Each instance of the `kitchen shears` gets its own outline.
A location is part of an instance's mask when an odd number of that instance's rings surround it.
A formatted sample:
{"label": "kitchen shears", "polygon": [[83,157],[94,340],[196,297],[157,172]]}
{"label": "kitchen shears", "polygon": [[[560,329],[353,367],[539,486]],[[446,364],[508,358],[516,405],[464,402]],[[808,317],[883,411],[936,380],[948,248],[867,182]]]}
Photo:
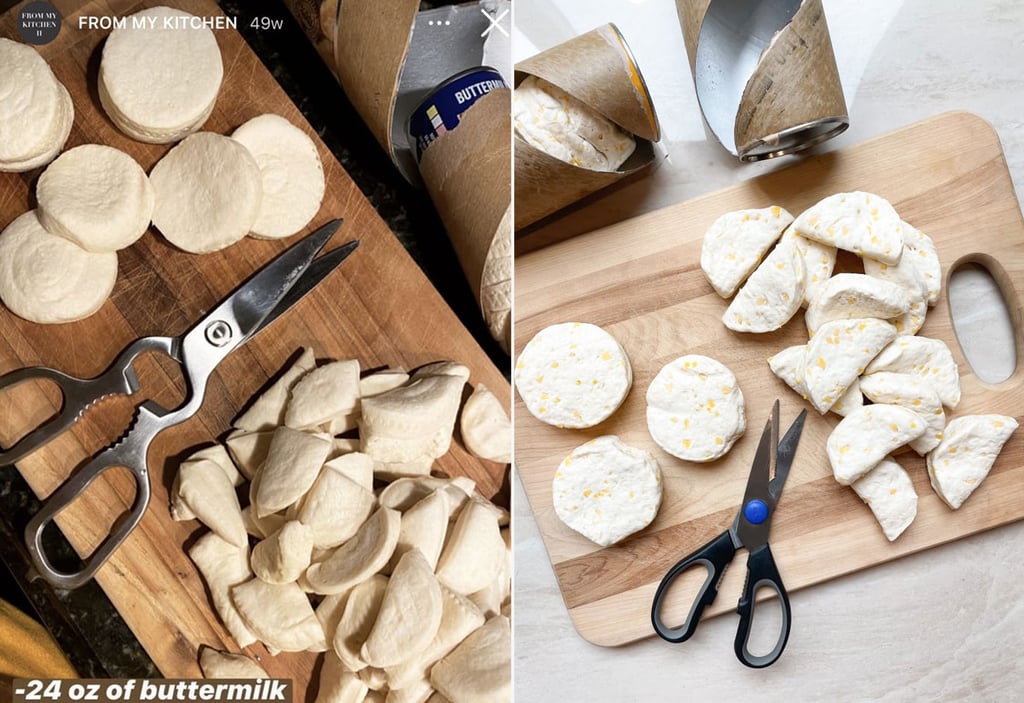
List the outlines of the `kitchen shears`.
{"label": "kitchen shears", "polygon": [[[96,402],[111,395],[131,395],[141,388],[133,364],[141,354],[155,350],[180,363],[187,388],[183,405],[170,411],[149,399],[139,406],[132,424],[119,440],[91,458],[46,499],[41,509],[30,519],[25,531],[26,543],[37,573],[55,587],[74,589],[88,581],[136,527],[145,512],[151,492],[146,458],[152,441],[159,433],[192,417],[203,403],[207,383],[215,368],[228,355],[290,309],[350,255],[360,244],[355,240],[316,258],[342,223],[335,219],[299,241],[262,268],[194,325],[190,331],[178,337],[146,337],[131,343],[102,375],[89,379],[80,379],[46,367],[23,368],[0,377],[0,390],[33,380],[53,381],[63,394],[63,406],[55,417],[0,453],[0,465],[13,465],[69,428]],[[55,570],[42,546],[43,528],[76,499],[100,474],[118,466],[129,470],[136,481],[136,495],[131,508],[75,573]]]}
{"label": "kitchen shears", "polygon": [[[783,652],[790,632],[791,612],[789,600],[768,543],[771,521],[795,455],[807,413],[803,410],[791,425],[780,443],[778,439],[779,421],[779,401],[775,400],[770,418],[765,427],[753,461],[742,503],[733,523],[727,530],[674,565],[667,573],[657,589],[652,606],[652,624],[658,635],[669,642],[677,643],[688,640],[695,632],[704,609],[714,601],[726,569],[740,547],[748,549],[747,573],[744,589],[737,608],[740,620],[734,645],[736,655],[743,664],[753,668],[763,668],[775,662]],[[773,589],[778,597],[782,613],[781,629],[775,646],[769,653],[759,656],[749,653],[748,644],[756,603],[757,590],[762,587]],[[708,575],[692,605],[686,620],[681,626],[672,629],[662,621],[661,610],[670,585],[687,570],[695,567],[706,567]]]}

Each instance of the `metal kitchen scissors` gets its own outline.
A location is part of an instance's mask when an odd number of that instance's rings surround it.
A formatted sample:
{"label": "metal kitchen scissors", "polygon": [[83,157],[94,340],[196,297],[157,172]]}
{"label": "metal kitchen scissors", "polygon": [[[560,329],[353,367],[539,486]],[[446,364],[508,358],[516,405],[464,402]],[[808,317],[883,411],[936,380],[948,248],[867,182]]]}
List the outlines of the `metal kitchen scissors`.
{"label": "metal kitchen scissors", "polygon": [[[652,608],[652,623],[657,634],[667,641],[675,643],[686,641],[693,635],[699,623],[704,608],[714,601],[726,569],[740,547],[748,549],[747,574],[744,589],[737,608],[740,620],[735,641],[735,652],[741,663],[754,668],[763,668],[775,662],[786,646],[790,630],[791,611],[788,596],[778,571],[768,543],[771,520],[794,458],[806,416],[806,411],[802,411],[791,425],[780,443],[778,439],[779,417],[779,401],[775,400],[772,415],[765,427],[751,469],[743,501],[732,525],[723,533],[674,565],[663,578],[656,592]],[[747,648],[756,602],[755,595],[760,587],[767,587],[775,591],[782,609],[782,622],[779,637],[772,651],[762,656],[752,655]],[[661,616],[662,605],[672,582],[684,572],[693,567],[706,567],[708,575],[696,598],[684,623],[675,629],[666,625]],[[774,465],[774,479],[770,474]]]}
{"label": "metal kitchen scissors", "polygon": [[[31,518],[25,530],[26,543],[38,574],[56,587],[76,588],[89,580],[139,523],[151,497],[146,455],[153,440],[160,432],[193,416],[202,405],[207,383],[215,368],[228,355],[289,310],[332,271],[360,245],[356,240],[316,258],[342,223],[335,219],[301,240],[258,271],[194,325],[190,331],[178,337],[146,337],[133,342],[101,376],[82,380],[45,367],[25,368],[0,377],[0,390],[34,379],[54,382],[63,393],[63,407],[52,420],[30,433],[0,455],[0,465],[14,464],[70,427],[98,400],[113,395],[132,395],[140,386],[132,364],[142,352],[158,351],[180,363],[188,390],[181,407],[169,410],[148,399],[139,406],[132,425],[118,441],[91,458],[49,496],[38,513]],[[128,468],[136,482],[136,497],[130,510],[76,572],[67,573],[56,570],[44,552],[42,540],[43,529],[102,473],[116,467]]]}

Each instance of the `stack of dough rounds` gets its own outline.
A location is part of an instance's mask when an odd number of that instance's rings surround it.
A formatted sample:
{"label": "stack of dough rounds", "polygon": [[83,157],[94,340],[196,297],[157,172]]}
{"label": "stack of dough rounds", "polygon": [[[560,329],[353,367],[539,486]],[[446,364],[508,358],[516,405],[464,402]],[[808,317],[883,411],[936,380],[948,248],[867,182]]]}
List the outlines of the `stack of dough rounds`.
{"label": "stack of dough rounds", "polygon": [[161,6],[147,9],[128,17],[126,26],[112,31],[103,48],[98,89],[101,102],[109,117],[122,132],[139,141],[162,144],[175,142],[199,130],[212,113],[223,77],[223,66],[220,51],[212,31],[205,27],[193,27],[188,24],[193,16],[183,11]]}
{"label": "stack of dough rounds", "polygon": [[46,165],[60,153],[69,136],[74,116],[73,102],[67,91],[54,75],[45,60],[32,47],[0,37],[0,146],[0,172],[25,172]]}
{"label": "stack of dough rounds", "polygon": [[0,235],[0,299],[16,315],[36,323],[63,323],[85,318],[97,311],[109,296],[115,284],[117,272],[117,256],[115,252],[99,253],[87,252],[64,238],[51,234],[44,229],[35,210],[16,218]]}
{"label": "stack of dough rounds", "polygon": [[232,137],[246,147],[256,160],[262,175],[262,204],[252,230],[254,236],[273,239],[288,237],[302,230],[313,218],[319,210],[325,190],[324,173],[316,145],[303,131],[279,115],[265,114],[249,120],[233,133]]}
{"label": "stack of dough rounds", "polygon": [[220,250],[242,239],[251,229],[259,214],[262,200],[262,179],[259,165],[247,148],[234,139],[207,132],[190,136],[172,149],[152,170],[150,179],[156,194],[153,222],[167,240],[179,248],[192,253],[205,253]]}
{"label": "stack of dough rounds", "polygon": [[39,179],[36,192],[39,205],[39,219],[50,233],[62,236],[90,252],[110,252],[129,247],[144,234],[150,223],[155,203],[153,189],[144,171],[130,156],[114,148],[95,144],[88,144],[71,149],[52,163]]}

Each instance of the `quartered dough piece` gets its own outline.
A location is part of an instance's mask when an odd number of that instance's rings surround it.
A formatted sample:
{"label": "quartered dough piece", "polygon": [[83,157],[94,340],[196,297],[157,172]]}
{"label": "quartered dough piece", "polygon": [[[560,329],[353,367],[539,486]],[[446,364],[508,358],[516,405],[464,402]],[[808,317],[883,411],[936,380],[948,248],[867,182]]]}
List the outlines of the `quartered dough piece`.
{"label": "quartered dough piece", "polygon": [[361,658],[369,665],[380,668],[397,665],[418,655],[435,637],[442,618],[442,602],[441,587],[432,567],[418,550],[414,549],[401,556],[390,578],[379,610],[372,629],[360,651]]}
{"label": "quartered dough piece", "polygon": [[900,336],[883,349],[867,366],[864,374],[871,374],[882,371],[914,374],[933,385],[944,406],[955,409],[961,397],[958,369],[948,346],[941,340],[915,336]]}
{"label": "quartered dough piece", "polygon": [[248,543],[247,533],[242,518],[240,506],[234,485],[214,461],[206,459],[185,461],[180,467],[177,479],[177,493],[192,514],[225,540],[238,547],[246,547]]}
{"label": "quartered dough piece", "polygon": [[[354,449],[349,452],[332,457],[324,465],[324,469],[330,469],[339,473],[366,490],[372,492],[373,488],[374,462],[372,458],[358,451],[358,441]],[[337,445],[337,439],[335,439],[335,449]]]}
{"label": "quartered dough piece", "polygon": [[[213,444],[196,451],[190,455],[182,464],[189,462],[210,462],[211,467],[223,472],[233,486],[238,487],[245,481],[232,461],[222,444]],[[181,475],[179,470],[172,485],[170,497],[170,510],[172,518],[176,521],[195,520],[196,516],[181,497],[180,488]]]}
{"label": "quartered dough piece", "polygon": [[946,425],[941,442],[927,456],[928,474],[933,488],[942,500],[953,509],[958,509],[979,485],[984,481],[1007,440],[1019,426],[1017,420],[1012,417],[994,414],[961,416],[953,419]]}
{"label": "quartered dough piece", "polygon": [[362,401],[359,422],[361,446],[362,451],[381,463],[397,463],[418,462],[425,463],[428,473],[430,463],[448,451],[465,381],[460,375],[440,374],[413,378],[408,384]]}
{"label": "quartered dough piece", "polygon": [[804,382],[809,400],[819,413],[824,414],[843,396],[872,359],[896,337],[896,330],[892,324],[875,318],[830,321],[822,325],[808,343],[804,366]]}
{"label": "quartered dough piece", "polygon": [[609,333],[595,325],[577,322],[568,322],[550,326],[537,333],[522,351],[515,365],[515,385],[528,410],[541,421],[558,427],[573,428],[591,427],[608,418],[623,402],[632,385],[632,371],[626,352]]}
{"label": "quartered dough piece", "polygon": [[376,620],[387,586],[388,578],[379,574],[374,574],[353,588],[349,593],[343,614],[336,628],[332,647],[347,669],[358,672],[368,665],[362,660],[360,651]]}
{"label": "quartered dough piece", "polygon": [[233,427],[249,432],[271,431],[284,424],[286,408],[290,391],[300,378],[315,367],[315,355],[312,348],[306,346],[294,363],[280,376],[278,380],[256,399],[246,411],[234,420]]}
{"label": "quartered dough piece", "polygon": [[397,479],[381,490],[378,500],[382,506],[404,512],[437,489],[444,490],[448,496],[450,516],[475,492],[475,482],[467,477],[457,476],[450,479],[427,476]]}
{"label": "quartered dough piece", "polygon": [[256,637],[246,624],[236,608],[230,596],[230,589],[251,579],[252,573],[250,569],[248,545],[238,547],[222,539],[214,533],[210,532],[200,537],[188,551],[190,557],[200,571],[210,593],[211,599],[218,614],[228,631],[240,647],[248,646],[256,641]]}
{"label": "quartered dough piece", "polygon": [[231,588],[231,598],[246,623],[259,639],[269,646],[281,651],[302,651],[323,642],[324,634],[306,595],[296,583],[280,584],[270,584],[256,578]]}
{"label": "quartered dough piece", "polygon": [[552,485],[552,501],[557,515],[567,526],[601,546],[609,546],[646,527],[656,516],[662,500],[661,469],[652,453],[625,444],[612,434],[591,440],[573,450],[561,463],[555,473]]}
{"label": "quartered dough piece", "polygon": [[282,584],[296,581],[310,564],[313,546],[313,530],[302,523],[294,520],[285,523],[282,527],[257,544],[253,549],[251,559],[252,570],[258,578],[269,583]]}
{"label": "quartered dough piece", "polygon": [[836,262],[837,254],[836,247],[809,239],[799,235],[790,225],[784,233],[779,243],[794,244],[802,259],[805,285],[802,305],[807,306],[817,295],[820,289],[832,275]]}
{"label": "quartered dough piece", "polygon": [[359,678],[357,674],[347,669],[342,661],[332,652],[327,652],[320,676],[318,693],[315,703],[365,703],[369,687]]}
{"label": "quartered dough piece", "polygon": [[865,475],[851,484],[855,492],[870,508],[888,540],[893,541],[903,533],[916,517],[918,498],[910,477],[900,464],[891,457],[887,457]]}
{"label": "quartered dough piece", "polygon": [[282,238],[290,236],[304,229],[318,212],[325,192],[325,182],[322,164],[316,146],[307,134],[284,118],[274,114],[264,114],[250,120],[237,128],[231,136],[242,144],[252,153],[261,171],[263,196],[258,216],[252,227],[252,234],[262,238]]}
{"label": "quartered dough piece", "polygon": [[323,562],[312,564],[307,571],[306,578],[315,591],[327,595],[341,593],[360,583],[379,571],[387,564],[397,544],[400,528],[400,513],[386,508],[380,508],[362,525],[355,535],[332,553]]}
{"label": "quartered dough piece", "polygon": [[722,320],[726,327],[738,332],[764,333],[779,329],[799,310],[804,298],[805,284],[805,273],[803,267],[803,259],[793,240],[784,240],[779,243],[750,276],[723,315]]}
{"label": "quartered dough piece", "polygon": [[253,432],[237,429],[228,434],[226,441],[226,448],[239,472],[248,480],[252,480],[265,460],[274,434],[272,430],[266,430]]}
{"label": "quartered dough piece", "polygon": [[793,221],[793,216],[783,208],[773,206],[768,208],[733,211],[719,217],[706,232],[703,238],[700,266],[705,276],[719,295],[728,299],[757,266],[764,255]]}
{"label": "quartered dough piece", "polygon": [[460,416],[460,431],[463,442],[468,450],[475,456],[500,463],[507,463],[511,462],[512,446],[512,433],[511,422],[505,409],[495,395],[482,384],[477,384],[473,392],[463,405]]}
{"label": "quartered dough piece", "polygon": [[805,237],[879,261],[894,264],[899,260],[903,245],[902,223],[896,211],[888,201],[874,194],[858,191],[832,195],[820,201],[797,217],[793,224],[794,230]]}
{"label": "quartered dough piece", "polygon": [[462,509],[451,530],[438,562],[436,572],[439,580],[454,591],[466,595],[486,587],[500,571],[505,555],[504,541],[501,536],[497,515],[480,500],[471,498]]}
{"label": "quartered dough piece", "polygon": [[372,397],[399,387],[405,384],[410,378],[408,373],[399,368],[388,368],[366,375],[359,380],[359,397]]}
{"label": "quartered dough piece", "polygon": [[826,322],[842,319],[871,318],[890,319],[906,314],[910,309],[910,301],[906,290],[898,284],[863,274],[839,273],[826,281],[808,307],[805,314],[805,321],[810,335],[814,334],[820,326]]}
{"label": "quartered dough piece", "polygon": [[902,287],[907,293],[909,306],[906,312],[893,320],[899,335],[913,335],[923,326],[927,312],[929,289],[922,273],[916,266],[909,248],[905,246],[899,261],[893,265],[868,259],[864,259],[864,270],[868,276],[890,282]]}
{"label": "quartered dough piece", "polygon": [[329,363],[312,370],[302,377],[291,389],[285,415],[285,425],[297,429],[312,429],[339,416],[351,416],[350,426],[343,429],[351,429],[356,426],[355,415],[359,406],[359,362],[355,360],[343,360]]}
{"label": "quartered dough piece", "polygon": [[208,679],[265,679],[270,678],[269,674],[258,664],[247,656],[214,649],[204,645],[200,650],[199,663],[204,677]]}
{"label": "quartered dough piece", "polygon": [[462,703],[508,703],[511,699],[511,632],[509,620],[501,615],[490,619],[481,627],[468,636],[460,645],[432,668],[430,678],[434,688],[450,700]]}
{"label": "quartered dough piece", "polygon": [[[304,499],[297,518],[310,528],[314,546],[318,548],[331,548],[342,544],[352,537],[372,513],[376,503],[374,494],[342,472],[331,467],[331,461],[324,465],[315,482]],[[365,457],[366,455],[348,455]]]}
{"label": "quartered dough piece", "polygon": [[907,262],[913,265],[917,269],[926,285],[928,305],[935,305],[942,291],[942,271],[936,248],[932,239],[927,235],[903,221],[904,241],[905,245],[904,254],[907,258]]}
{"label": "quartered dough piece", "polygon": [[413,550],[419,551],[429,565],[431,570],[435,569],[443,547],[448,528],[449,508],[447,494],[444,489],[437,489],[416,503],[402,514],[399,538],[391,561],[392,569],[406,553]]}
{"label": "quartered dough piece", "polygon": [[245,147],[231,138],[208,132],[191,135],[171,149],[152,169],[150,179],[156,195],[153,223],[170,243],[187,252],[204,253],[217,251],[237,242],[249,233],[259,211],[262,195],[262,187],[259,166]]}
{"label": "quartered dough piece", "polygon": [[899,405],[913,410],[919,414],[927,427],[926,432],[908,444],[914,451],[923,456],[932,450],[942,439],[946,420],[941,401],[932,385],[916,375],[890,372],[878,372],[861,377],[860,384],[863,394],[876,403]]}
{"label": "quartered dough piece", "polygon": [[896,405],[874,404],[865,406],[850,413],[834,429],[827,442],[827,453],[837,482],[843,485],[849,485],[863,476],[880,462],[889,453],[918,437],[926,431],[926,426],[922,418],[912,410]]}
{"label": "quartered dough piece", "polygon": [[0,300],[15,314],[29,321],[44,324],[72,322],[91,316],[106,302],[115,285],[119,261],[115,252],[97,253],[87,252],[70,241],[45,231],[36,210],[20,215],[0,233]]}
{"label": "quartered dough piece", "polygon": [[713,461],[726,453],[746,429],[744,399],[733,373],[721,363],[706,356],[687,355],[670,362],[659,371],[647,389],[647,425],[653,439],[668,453],[685,460],[699,462]]}
{"label": "quartered dough piece", "polygon": [[316,480],[331,449],[331,442],[319,437],[286,427],[279,427],[274,434],[266,460],[257,477],[254,501],[257,516],[262,517],[288,507],[301,498],[310,488]]}

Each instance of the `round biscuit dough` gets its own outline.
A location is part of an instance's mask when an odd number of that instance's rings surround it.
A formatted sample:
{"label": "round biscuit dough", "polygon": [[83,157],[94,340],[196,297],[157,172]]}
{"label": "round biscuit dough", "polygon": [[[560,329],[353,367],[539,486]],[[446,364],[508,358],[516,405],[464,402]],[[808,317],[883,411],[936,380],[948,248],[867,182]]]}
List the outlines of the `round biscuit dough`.
{"label": "round biscuit dough", "polygon": [[60,106],[59,84],[45,60],[30,46],[0,37],[0,65],[3,69],[0,73],[0,162],[15,163],[34,159],[50,149],[52,140],[49,136],[52,126],[58,122]]}
{"label": "round biscuit dough", "polygon": [[73,101],[64,86],[58,82],[57,89],[59,106],[56,120],[50,125],[46,135],[46,150],[35,156],[21,161],[11,162],[0,161],[0,172],[26,172],[44,166],[52,161],[63,150],[71,131],[75,115]]}
{"label": "round biscuit dough", "polygon": [[609,333],[595,325],[577,322],[568,322],[550,326],[538,332],[524,348],[517,361],[515,371],[515,383],[521,397],[532,414],[545,423],[564,428],[583,428],[595,426],[610,416],[623,402],[632,385],[632,372],[626,352]]}
{"label": "round biscuit dough", "polygon": [[188,252],[205,253],[220,250],[242,239],[250,230],[258,214],[262,197],[262,187],[259,166],[246,148],[231,138],[203,131],[190,136],[168,152],[152,170],[150,179],[156,195],[153,223],[172,244]]}
{"label": "round biscuit dough", "polygon": [[[188,25],[193,16],[186,12],[166,7],[156,7],[143,10],[127,18],[127,26],[112,31],[104,45],[100,70],[101,80],[101,101],[112,120],[132,137],[149,136],[148,141],[167,143],[198,129],[209,115],[217,98],[223,77],[223,65],[219,47],[212,31],[205,27],[194,28]],[[135,27],[136,18],[142,21]]]}
{"label": "round biscuit dough", "polygon": [[30,321],[40,323],[63,323],[85,318],[97,311],[108,298],[116,282],[117,270],[117,253],[89,253],[61,237],[48,233],[39,221],[36,211],[30,211],[17,218],[0,235],[0,300],[15,314]]}
{"label": "round biscuit dough", "polygon": [[647,390],[647,424],[651,436],[666,452],[684,460],[696,462],[708,462],[724,456],[745,430],[745,403],[734,374],[720,362],[705,356],[687,355],[670,362],[659,371]]}
{"label": "round biscuit dough", "polygon": [[662,498],[662,480],[659,465],[652,454],[621,442],[617,436],[605,435],[592,440],[573,450],[562,462],[555,474],[552,485],[553,503],[557,515],[566,525],[601,546],[609,546],[646,527],[656,517]]}
{"label": "round biscuit dough", "polygon": [[254,236],[273,239],[291,236],[306,227],[319,211],[325,189],[325,182],[322,164],[315,144],[303,131],[284,118],[274,114],[265,114],[252,119],[239,127],[231,136],[245,146],[254,157],[261,171],[263,196],[260,212],[251,230]]}
{"label": "round biscuit dough", "polygon": [[41,176],[36,189],[40,220],[48,231],[66,238],[90,252],[116,251],[131,245],[140,238],[149,226],[155,203],[155,196],[148,177],[132,157],[114,148],[96,144],[87,144],[69,150],[56,159]]}

